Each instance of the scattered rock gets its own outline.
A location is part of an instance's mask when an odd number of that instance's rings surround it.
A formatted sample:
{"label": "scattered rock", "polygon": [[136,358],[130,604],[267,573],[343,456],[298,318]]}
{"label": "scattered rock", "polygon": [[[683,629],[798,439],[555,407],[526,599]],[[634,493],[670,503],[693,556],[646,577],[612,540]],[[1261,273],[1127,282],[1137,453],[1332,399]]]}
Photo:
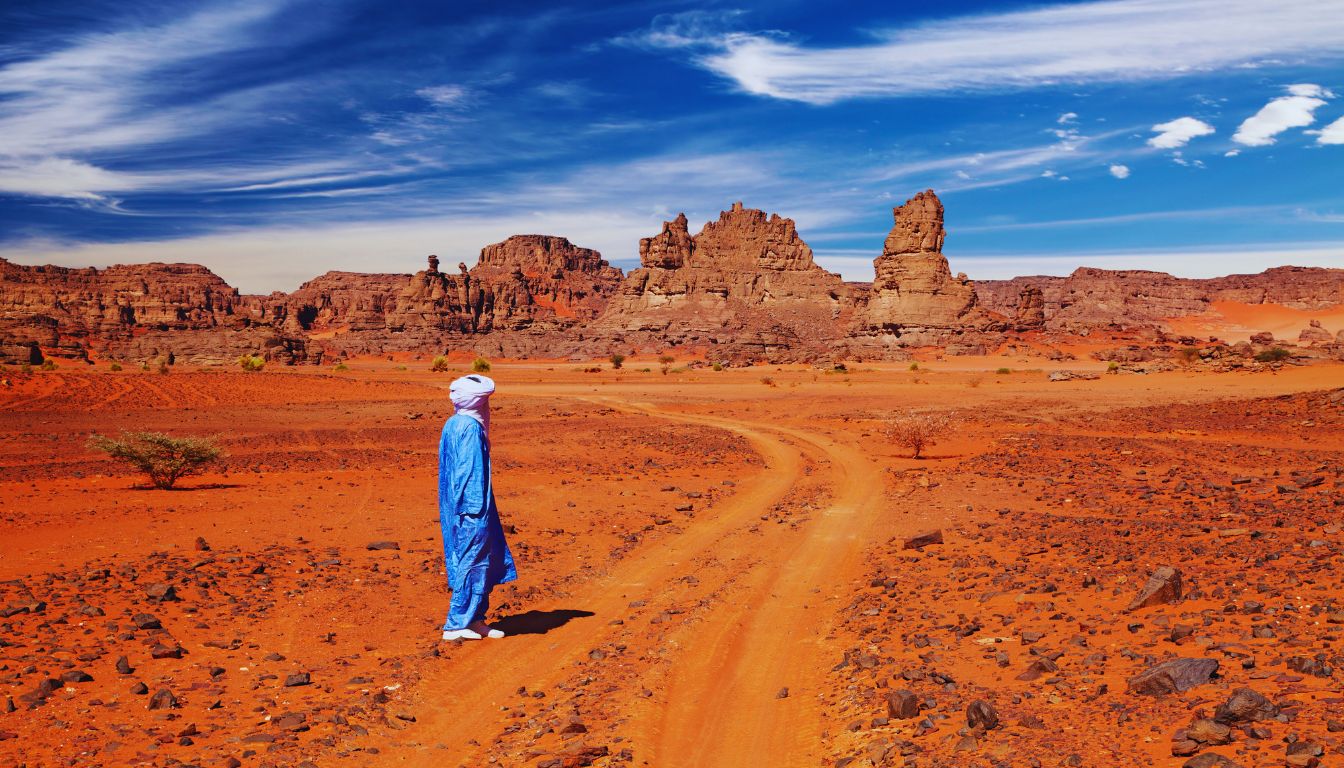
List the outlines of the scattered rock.
{"label": "scattered rock", "polygon": [[1213,719],[1220,723],[1231,725],[1250,723],[1273,718],[1279,714],[1279,709],[1261,694],[1249,688],[1237,688],[1227,700],[1216,708]]}
{"label": "scattered rock", "polygon": [[942,529],[938,529],[917,534],[905,539],[903,545],[903,549],[917,549],[936,544],[944,544]]}
{"label": "scattered rock", "polygon": [[1157,605],[1177,602],[1182,596],[1182,575],[1178,569],[1168,566],[1163,566],[1155,570],[1145,585],[1127,607],[1127,612]]}
{"label": "scattered rock", "polygon": [[1185,691],[1197,686],[1208,683],[1219,668],[1219,663],[1216,659],[1200,658],[1179,658],[1158,664],[1128,679],[1128,691],[1142,695],[1161,696]]}

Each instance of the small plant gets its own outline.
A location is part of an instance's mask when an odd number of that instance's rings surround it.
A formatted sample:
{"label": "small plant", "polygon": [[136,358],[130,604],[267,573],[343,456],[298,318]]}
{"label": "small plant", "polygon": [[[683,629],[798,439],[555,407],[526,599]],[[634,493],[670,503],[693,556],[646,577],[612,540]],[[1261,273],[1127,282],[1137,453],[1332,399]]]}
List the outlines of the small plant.
{"label": "small plant", "polygon": [[181,477],[202,472],[205,466],[222,458],[223,454],[213,438],[191,437],[176,438],[159,432],[123,432],[119,439],[94,434],[87,443],[91,449],[105,452],[114,458],[123,460],[148,476],[154,487],[169,490]]}
{"label": "small plant", "polygon": [[333,368],[333,372],[344,372],[349,370],[349,366],[342,362],[336,364]]}
{"label": "small plant", "polygon": [[259,355],[249,355],[245,354],[240,356],[237,360],[238,365],[246,372],[260,372],[264,367],[266,362],[263,356]]}
{"label": "small plant", "polygon": [[449,358],[443,355],[439,355],[434,357],[431,362],[431,366],[430,370],[434,372],[445,372],[449,370]]}
{"label": "small plant", "polygon": [[919,371],[919,366],[918,362],[911,362],[909,366],[908,370],[913,371]]}
{"label": "small plant", "polygon": [[979,377],[973,377],[967,381],[967,386],[971,388],[978,388],[982,382],[982,379]]}
{"label": "small plant", "polygon": [[712,370],[717,372],[722,370],[725,368],[721,362],[716,362],[711,365]]}
{"label": "small plant", "polygon": [[1008,367],[1001,367],[996,369],[995,373],[999,375],[1007,375],[1012,373],[1012,369]]}
{"label": "small plant", "polygon": [[476,356],[472,363],[472,370],[477,373],[488,373],[491,369],[491,365],[489,361],[482,356]]}
{"label": "small plant", "polygon": [[1107,373],[1112,374],[1116,374],[1120,369],[1119,363],[1115,361],[1111,361],[1107,367]]}
{"label": "small plant", "polygon": [[57,365],[54,360],[50,359],[46,359],[40,364],[40,369],[44,371],[52,371],[57,369]]}
{"label": "small plant", "polygon": [[658,356],[658,361],[661,366],[661,372],[665,375],[669,372],[669,368],[672,363],[675,362],[675,357],[666,354]]}
{"label": "small plant", "polygon": [[912,451],[914,459],[921,459],[924,449],[933,445],[950,430],[953,421],[951,414],[933,413],[912,413],[895,416],[888,421],[887,434],[893,442]]}
{"label": "small plant", "polygon": [[1258,362],[1267,363],[1281,362],[1292,357],[1292,353],[1285,349],[1280,347],[1275,347],[1268,350],[1262,351],[1256,354],[1254,359]]}
{"label": "small plant", "polygon": [[118,372],[123,370],[122,366],[118,363],[114,362],[110,364],[109,370],[114,372]]}
{"label": "small plant", "polygon": [[1197,361],[1200,357],[1200,350],[1192,346],[1187,346],[1177,350],[1177,356],[1181,359],[1184,364],[1189,365]]}
{"label": "small plant", "polygon": [[26,374],[31,374],[33,370],[33,367],[31,363],[26,360],[20,367],[20,372]]}
{"label": "small plant", "polygon": [[618,353],[612,353],[609,358],[613,369],[621,369],[626,358],[625,355]]}
{"label": "small plant", "polygon": [[768,376],[765,376],[760,379],[761,383],[767,386],[773,387],[775,386],[775,382],[773,378]]}
{"label": "small plant", "polygon": [[160,357],[155,359],[156,370],[161,375],[166,375],[170,373],[169,365],[170,365],[169,359],[164,357]]}

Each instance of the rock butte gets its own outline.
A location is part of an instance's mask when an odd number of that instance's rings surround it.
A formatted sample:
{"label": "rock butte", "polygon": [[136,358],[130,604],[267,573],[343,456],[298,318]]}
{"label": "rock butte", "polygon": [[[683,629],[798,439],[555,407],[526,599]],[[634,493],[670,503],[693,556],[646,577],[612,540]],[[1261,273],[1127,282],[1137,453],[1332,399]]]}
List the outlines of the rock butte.
{"label": "rock butte", "polygon": [[[976,283],[951,271],[942,250],[946,235],[943,204],[930,189],[893,209],[894,224],[875,263],[872,284],[848,283],[817,265],[791,219],[735,204],[692,236],[684,213],[664,224],[661,233],[639,241],[641,266],[625,276],[595,251],[549,235],[517,235],[483,248],[475,266],[440,271],[437,256],[416,275],[327,272],[288,294],[244,295],[204,267],[187,264],[120,265],[100,270],[16,265],[0,258],[0,360],[39,362],[44,356],[146,360],[162,356],[197,363],[225,362],[248,352],[288,364],[322,362],[325,358],[404,351],[467,350],[510,357],[603,356],[609,353],[684,348],[731,362],[905,358],[913,347],[940,347],[950,354],[983,353],[1011,341],[1101,331],[1145,331],[1160,339],[1168,319],[1206,314],[1217,301],[1276,305],[1314,311],[1344,305],[1344,270],[1296,267],[1204,280],[1178,278],[1161,272],[1080,268],[1068,277],[1025,277]],[[1336,356],[1344,353],[1344,329],[1330,330],[1317,323],[1304,328],[1297,341]]]}

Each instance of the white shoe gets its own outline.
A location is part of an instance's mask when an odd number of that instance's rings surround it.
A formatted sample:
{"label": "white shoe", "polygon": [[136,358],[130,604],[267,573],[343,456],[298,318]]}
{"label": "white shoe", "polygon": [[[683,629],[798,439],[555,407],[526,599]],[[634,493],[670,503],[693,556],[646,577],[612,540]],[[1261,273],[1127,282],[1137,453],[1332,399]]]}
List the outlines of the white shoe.
{"label": "white shoe", "polygon": [[478,640],[482,639],[482,635],[468,628],[456,630],[444,630],[442,636],[442,640],[446,641],[465,640]]}
{"label": "white shoe", "polygon": [[503,631],[489,627],[485,622],[481,621],[468,625],[468,629],[472,631],[479,636],[483,636],[492,639],[499,639],[505,637],[505,633]]}

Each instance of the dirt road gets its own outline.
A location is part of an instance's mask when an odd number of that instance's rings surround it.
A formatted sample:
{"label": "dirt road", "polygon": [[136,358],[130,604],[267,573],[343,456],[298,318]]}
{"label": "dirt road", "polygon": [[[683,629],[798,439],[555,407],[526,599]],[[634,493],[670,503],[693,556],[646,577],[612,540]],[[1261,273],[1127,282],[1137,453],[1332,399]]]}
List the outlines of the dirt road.
{"label": "dirt road", "polygon": [[[414,729],[424,737],[418,749],[385,751],[380,764],[442,766],[446,755],[434,745],[468,745],[451,759],[473,765],[472,748],[486,747],[502,726],[500,711],[522,688],[541,691],[566,679],[574,663],[614,636],[649,630],[643,621],[610,622],[629,614],[632,603],[652,614],[693,597],[709,605],[697,622],[662,639],[676,650],[661,665],[621,691],[634,706],[632,750],[639,763],[663,766],[816,765],[822,732],[816,682],[825,670],[826,603],[832,589],[850,583],[855,559],[879,510],[882,482],[878,469],[856,448],[801,430],[725,417],[683,413],[646,404],[586,398],[614,409],[638,411],[672,421],[717,427],[744,436],[765,461],[765,471],[738,486],[736,494],[688,526],[684,533],[625,559],[603,577],[588,582],[555,603],[555,612],[571,609],[593,613],[540,634],[516,636],[501,644],[481,643],[463,648],[419,685],[421,718]],[[803,480],[826,487],[825,500],[798,525],[761,526],[761,521]],[[704,580],[690,596],[672,586],[708,560],[728,564],[728,583]],[[641,697],[653,687],[660,693]]]}

